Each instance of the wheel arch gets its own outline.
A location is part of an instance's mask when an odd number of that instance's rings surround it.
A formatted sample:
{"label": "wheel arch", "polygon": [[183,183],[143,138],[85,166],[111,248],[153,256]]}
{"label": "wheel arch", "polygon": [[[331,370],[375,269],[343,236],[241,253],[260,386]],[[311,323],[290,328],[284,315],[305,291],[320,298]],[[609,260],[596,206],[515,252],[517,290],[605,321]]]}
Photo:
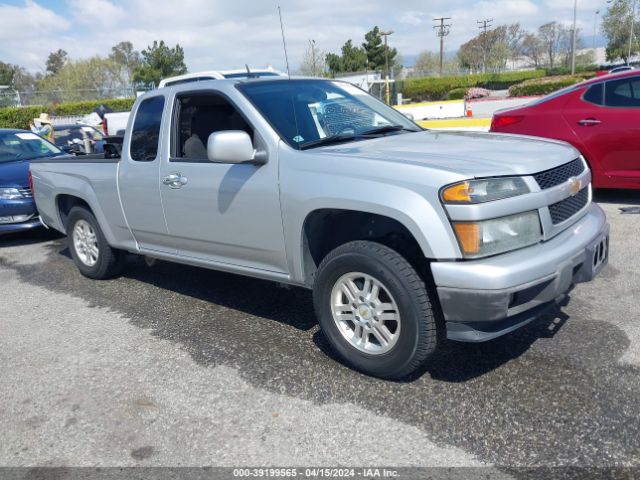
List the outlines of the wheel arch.
{"label": "wheel arch", "polygon": [[302,273],[305,285],[309,287],[313,285],[315,274],[323,258],[330,252],[341,245],[356,240],[364,240],[375,241],[390,247],[402,254],[423,276],[430,277],[429,259],[432,252],[424,243],[426,239],[422,238],[422,244],[415,233],[416,225],[409,226],[397,219],[387,215],[364,210],[358,210],[334,208],[317,208],[307,214],[302,224],[300,246],[300,254]]}

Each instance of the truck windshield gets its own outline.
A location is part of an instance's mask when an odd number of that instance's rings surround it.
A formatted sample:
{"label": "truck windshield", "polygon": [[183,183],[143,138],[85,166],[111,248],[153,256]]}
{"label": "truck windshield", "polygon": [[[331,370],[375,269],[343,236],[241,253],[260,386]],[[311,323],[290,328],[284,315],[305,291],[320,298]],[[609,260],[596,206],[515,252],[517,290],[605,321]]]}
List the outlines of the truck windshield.
{"label": "truck windshield", "polygon": [[65,154],[59,148],[35,134],[27,131],[21,132],[17,132],[13,131],[5,132],[0,131],[0,163],[3,163],[20,160],[28,160],[38,158],[55,156]]}
{"label": "truck windshield", "polygon": [[238,87],[269,122],[285,142],[294,148],[301,149],[313,148],[325,145],[366,139],[384,135],[394,135],[423,130],[419,126],[400,113],[351,84],[344,82],[324,80],[278,80],[279,81],[251,82],[242,84]]}

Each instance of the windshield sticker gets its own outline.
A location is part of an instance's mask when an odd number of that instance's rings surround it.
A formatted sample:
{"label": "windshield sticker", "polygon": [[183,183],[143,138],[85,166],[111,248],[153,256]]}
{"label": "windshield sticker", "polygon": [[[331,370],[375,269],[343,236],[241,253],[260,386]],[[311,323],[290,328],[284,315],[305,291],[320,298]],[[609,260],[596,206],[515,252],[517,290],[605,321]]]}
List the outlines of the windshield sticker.
{"label": "windshield sticker", "polygon": [[40,140],[41,137],[40,137],[33,133],[16,133],[15,135],[19,138],[25,140]]}
{"label": "windshield sticker", "polygon": [[304,138],[302,136],[298,135],[294,137],[293,136],[293,141],[295,141],[297,143],[303,142],[304,140]]}

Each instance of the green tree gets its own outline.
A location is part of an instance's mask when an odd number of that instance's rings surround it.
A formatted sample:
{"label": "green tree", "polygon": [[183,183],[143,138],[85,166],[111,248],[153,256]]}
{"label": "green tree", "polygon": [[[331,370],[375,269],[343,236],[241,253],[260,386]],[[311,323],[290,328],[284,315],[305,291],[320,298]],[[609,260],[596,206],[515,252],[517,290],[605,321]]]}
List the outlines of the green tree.
{"label": "green tree", "polygon": [[397,53],[397,50],[384,45],[383,39],[380,30],[378,26],[374,26],[374,28],[365,34],[365,41],[362,45],[363,50],[365,51],[367,56],[369,69],[378,70],[386,70],[386,61],[388,56],[388,63],[390,69],[394,67]]}
{"label": "green tree", "polygon": [[135,70],[140,67],[141,61],[140,53],[133,48],[133,44],[128,41],[123,41],[112,47],[109,58],[113,63],[118,72],[122,86],[128,86],[132,83]]}
{"label": "green tree", "polygon": [[12,86],[14,77],[14,66],[10,64],[6,63],[0,61],[0,86]]}
{"label": "green tree", "polygon": [[631,56],[637,54],[640,50],[640,23],[637,19],[635,13],[631,11],[633,0],[614,0],[603,17],[602,28],[607,39],[606,55],[608,61],[614,61],[621,58],[626,63],[629,59],[629,50],[632,21],[635,34],[631,43]]}
{"label": "green tree", "polygon": [[156,41],[145,50],[141,52],[142,58],[141,65],[134,70],[133,80],[148,85],[157,85],[161,79],[172,76],[183,74],[187,72],[187,68],[184,62],[184,49],[178,44],[173,48],[168,47],[162,40],[160,42]]}
{"label": "green tree", "polygon": [[109,98],[119,93],[120,84],[116,69],[110,59],[96,56],[92,58],[69,62],[54,75],[48,75],[40,81],[38,95],[42,96],[41,101],[45,103],[64,101],[71,101],[90,100],[98,98]]}
{"label": "green tree", "polygon": [[352,40],[350,39],[341,47],[341,55],[330,53],[326,55],[326,63],[329,70],[332,74],[362,71],[367,68],[367,55],[364,49],[359,47],[354,46]]}
{"label": "green tree", "polygon": [[60,71],[69,61],[68,57],[68,53],[63,49],[59,49],[56,51],[50,53],[47,59],[46,66],[46,70],[49,75],[54,75]]}

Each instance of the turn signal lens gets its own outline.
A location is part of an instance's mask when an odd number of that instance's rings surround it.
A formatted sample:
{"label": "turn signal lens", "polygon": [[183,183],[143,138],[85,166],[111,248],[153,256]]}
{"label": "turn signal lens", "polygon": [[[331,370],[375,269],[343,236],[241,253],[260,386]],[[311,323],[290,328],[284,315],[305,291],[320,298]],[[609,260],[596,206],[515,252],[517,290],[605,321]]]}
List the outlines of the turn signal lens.
{"label": "turn signal lens", "polygon": [[442,201],[446,204],[474,204],[487,202],[511,197],[529,193],[529,189],[523,179],[519,177],[500,177],[493,178],[469,180],[454,184],[444,188],[441,192]]}
{"label": "turn signal lens", "polygon": [[481,231],[479,223],[455,223],[454,226],[461,248],[466,255],[474,255],[480,253],[481,239]]}
{"label": "turn signal lens", "polygon": [[469,192],[469,182],[461,182],[463,183],[456,184],[445,189],[442,193],[442,197],[444,202],[462,202],[467,203],[471,201],[471,198]]}

